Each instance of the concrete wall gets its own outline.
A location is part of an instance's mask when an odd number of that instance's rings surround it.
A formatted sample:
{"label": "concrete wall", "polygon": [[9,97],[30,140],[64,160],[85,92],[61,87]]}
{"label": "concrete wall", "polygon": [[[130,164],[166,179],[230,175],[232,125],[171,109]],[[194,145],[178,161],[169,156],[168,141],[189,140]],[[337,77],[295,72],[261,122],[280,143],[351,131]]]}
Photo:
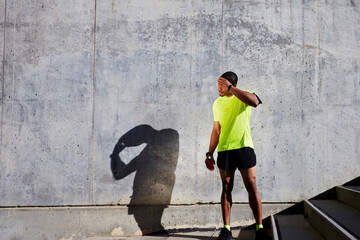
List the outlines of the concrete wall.
{"label": "concrete wall", "polygon": [[[264,104],[253,110],[251,121],[253,138],[258,160],[258,187],[264,203],[287,203],[309,198],[333,186],[347,181],[359,175],[360,169],[360,72],[360,1],[311,0],[197,1],[134,0],[130,1],[18,1],[0,0],[1,98],[0,206],[5,207],[1,216],[26,225],[16,206],[25,207],[34,206],[53,207],[66,205],[75,206],[146,204],[167,206],[182,206],[190,211],[198,204],[218,204],[221,188],[218,172],[208,172],[204,165],[204,154],[207,150],[212,126],[212,103],[218,97],[216,78],[228,69],[239,73],[239,88],[255,91],[262,99]],[[238,173],[233,199],[239,204],[247,201],[247,195]],[[221,223],[221,216],[216,214],[208,221],[215,226]],[[136,219],[133,213],[118,216],[123,219]],[[24,232],[20,228],[13,233],[20,239]],[[12,236],[9,229],[1,227],[0,231]],[[126,148],[121,147],[120,138],[127,140]],[[190,216],[188,222],[181,227],[193,227]],[[162,219],[169,218],[166,208]],[[233,216],[240,223],[242,216]]]}

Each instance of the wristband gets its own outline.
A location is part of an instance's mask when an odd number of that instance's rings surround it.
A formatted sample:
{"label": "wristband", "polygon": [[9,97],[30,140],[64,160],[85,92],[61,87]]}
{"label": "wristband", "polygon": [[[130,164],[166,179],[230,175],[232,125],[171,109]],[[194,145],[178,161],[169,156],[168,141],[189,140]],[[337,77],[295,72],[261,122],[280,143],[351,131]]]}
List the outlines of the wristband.
{"label": "wristband", "polygon": [[214,154],[210,152],[207,152],[206,154],[206,158],[209,154],[210,155],[212,156]]}
{"label": "wristband", "polygon": [[233,85],[229,85],[228,87],[228,91],[230,91],[230,90]]}

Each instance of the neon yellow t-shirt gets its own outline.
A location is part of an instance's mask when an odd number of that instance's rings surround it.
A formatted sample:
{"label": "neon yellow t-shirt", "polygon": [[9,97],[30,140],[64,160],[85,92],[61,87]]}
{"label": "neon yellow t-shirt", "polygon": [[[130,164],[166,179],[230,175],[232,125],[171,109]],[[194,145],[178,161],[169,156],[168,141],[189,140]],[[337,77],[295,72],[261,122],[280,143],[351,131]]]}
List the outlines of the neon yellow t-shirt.
{"label": "neon yellow t-shirt", "polygon": [[213,105],[214,121],[219,121],[221,128],[219,139],[218,148],[217,147],[218,152],[229,150],[237,149],[245,147],[249,147],[254,148],[250,132],[250,124],[251,106],[248,105],[239,100],[235,95],[229,97],[223,96],[216,99]]}

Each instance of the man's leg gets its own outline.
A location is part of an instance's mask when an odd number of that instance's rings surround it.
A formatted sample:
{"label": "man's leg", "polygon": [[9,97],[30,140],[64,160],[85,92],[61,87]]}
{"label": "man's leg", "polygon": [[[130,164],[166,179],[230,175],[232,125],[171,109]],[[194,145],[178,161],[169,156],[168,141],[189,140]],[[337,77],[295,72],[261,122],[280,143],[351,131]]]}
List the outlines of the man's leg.
{"label": "man's leg", "polygon": [[225,225],[230,225],[230,212],[232,204],[232,197],[231,193],[233,188],[235,170],[225,170],[219,169],[222,182],[222,190],[221,199],[222,213],[224,224]]}
{"label": "man's leg", "polygon": [[262,223],[262,210],[261,199],[256,186],[256,166],[253,167],[248,169],[244,169],[240,170],[243,180],[245,186],[247,190],[249,198],[249,204],[251,208],[257,225],[261,225]]}

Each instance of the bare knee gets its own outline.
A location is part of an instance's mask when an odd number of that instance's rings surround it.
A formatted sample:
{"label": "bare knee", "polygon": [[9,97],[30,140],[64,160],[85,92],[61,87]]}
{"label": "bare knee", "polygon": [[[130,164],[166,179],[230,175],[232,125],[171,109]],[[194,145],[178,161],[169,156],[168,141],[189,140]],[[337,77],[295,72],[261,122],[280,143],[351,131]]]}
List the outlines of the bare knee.
{"label": "bare knee", "polygon": [[226,182],[223,182],[222,186],[222,190],[225,194],[230,195],[231,195],[232,190],[233,188],[233,184],[230,182],[224,181]]}
{"label": "bare knee", "polygon": [[249,193],[250,194],[255,194],[257,193],[256,178],[255,176],[253,177],[248,178],[245,182],[245,186],[247,190]]}
{"label": "bare knee", "polygon": [[232,195],[231,193],[233,188],[233,184],[229,183],[223,183],[222,196],[222,201],[224,201],[224,200],[230,203],[231,206],[232,204]]}
{"label": "bare knee", "polygon": [[221,196],[222,201],[227,201],[231,203],[231,193],[233,188],[234,176],[235,171],[233,170],[221,170],[220,168],[220,172],[222,183],[222,198]]}

